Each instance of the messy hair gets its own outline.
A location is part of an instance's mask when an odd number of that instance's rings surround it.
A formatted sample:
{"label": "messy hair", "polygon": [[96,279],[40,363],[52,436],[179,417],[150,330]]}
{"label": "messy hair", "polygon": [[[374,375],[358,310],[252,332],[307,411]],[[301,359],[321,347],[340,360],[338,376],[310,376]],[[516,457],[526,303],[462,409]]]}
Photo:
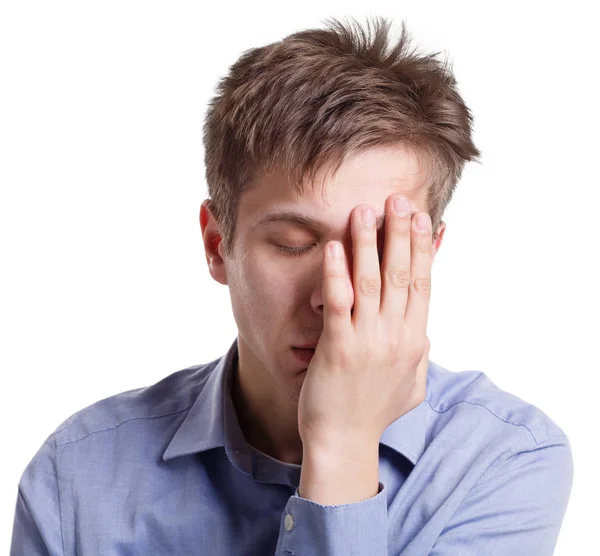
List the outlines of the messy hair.
{"label": "messy hair", "polygon": [[210,199],[206,203],[220,230],[225,254],[232,255],[240,195],[250,188],[255,177],[278,167],[300,195],[304,194],[307,182],[314,187],[316,174],[322,169],[329,169],[334,176],[346,157],[372,147],[398,144],[416,155],[425,174],[427,209],[431,218],[435,240],[438,226],[460,178],[466,161],[478,161],[480,154],[471,137],[473,119],[459,92],[449,62],[437,60],[438,52],[424,56],[409,48],[411,39],[402,21],[400,38],[389,48],[390,21],[376,17],[363,28],[356,22],[345,24],[335,19],[326,20],[327,28],[299,31],[275,43],[245,51],[218,83],[215,97],[210,101],[203,129],[206,177]]}

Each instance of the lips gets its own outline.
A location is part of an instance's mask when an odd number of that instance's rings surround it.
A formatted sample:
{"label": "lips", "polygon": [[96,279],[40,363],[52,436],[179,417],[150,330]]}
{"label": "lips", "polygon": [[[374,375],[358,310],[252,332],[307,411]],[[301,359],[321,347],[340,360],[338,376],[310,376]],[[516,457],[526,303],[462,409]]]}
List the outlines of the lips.
{"label": "lips", "polygon": [[318,343],[318,339],[317,341],[312,343],[303,345],[293,346],[294,348],[305,349],[315,349]]}
{"label": "lips", "polygon": [[294,354],[298,360],[304,363],[309,363],[314,355],[315,349],[293,347],[292,350]]}

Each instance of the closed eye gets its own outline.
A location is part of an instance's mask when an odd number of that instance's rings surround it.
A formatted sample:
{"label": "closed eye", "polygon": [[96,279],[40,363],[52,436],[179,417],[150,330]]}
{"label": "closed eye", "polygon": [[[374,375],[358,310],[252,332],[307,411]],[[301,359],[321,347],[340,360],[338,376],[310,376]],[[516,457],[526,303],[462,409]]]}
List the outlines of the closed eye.
{"label": "closed eye", "polygon": [[292,247],[280,245],[275,245],[277,249],[288,255],[295,256],[300,256],[310,251],[315,244],[313,244],[303,247]]}
{"label": "closed eye", "polygon": [[[287,255],[294,256],[301,256],[309,252],[316,244],[309,245],[304,247],[292,247],[275,244],[276,248]],[[383,255],[382,253],[383,249],[378,247],[378,254],[379,262],[381,263]]]}

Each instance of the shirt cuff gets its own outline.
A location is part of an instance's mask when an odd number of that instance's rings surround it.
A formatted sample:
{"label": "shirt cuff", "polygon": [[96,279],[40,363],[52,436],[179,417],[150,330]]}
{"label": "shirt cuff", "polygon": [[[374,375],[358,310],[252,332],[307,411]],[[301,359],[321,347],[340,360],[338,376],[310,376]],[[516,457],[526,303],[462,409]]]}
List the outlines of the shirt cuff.
{"label": "shirt cuff", "polygon": [[325,506],[299,496],[298,487],[290,498],[282,514],[276,556],[287,556],[305,554],[317,554],[321,556],[346,556],[350,554],[357,556],[387,556],[387,498],[383,483],[379,482],[379,493],[372,498],[349,504]]}

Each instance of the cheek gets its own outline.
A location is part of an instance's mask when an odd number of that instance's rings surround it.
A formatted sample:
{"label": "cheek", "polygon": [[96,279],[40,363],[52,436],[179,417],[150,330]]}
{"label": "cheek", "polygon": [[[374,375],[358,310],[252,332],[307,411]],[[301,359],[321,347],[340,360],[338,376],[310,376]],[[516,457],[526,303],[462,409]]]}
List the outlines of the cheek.
{"label": "cheek", "polygon": [[250,263],[244,268],[243,287],[254,300],[269,306],[274,305],[282,308],[292,303],[296,292],[303,282],[300,265],[283,264],[279,261],[275,262],[269,259],[264,258]]}

